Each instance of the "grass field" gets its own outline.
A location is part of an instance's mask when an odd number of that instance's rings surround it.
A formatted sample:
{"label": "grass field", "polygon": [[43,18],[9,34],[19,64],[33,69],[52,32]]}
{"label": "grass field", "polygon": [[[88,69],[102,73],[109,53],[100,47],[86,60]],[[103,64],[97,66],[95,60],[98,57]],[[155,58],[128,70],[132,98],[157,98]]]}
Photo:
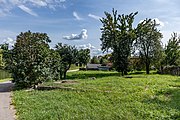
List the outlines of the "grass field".
{"label": "grass field", "polygon": [[63,89],[47,90],[41,90],[27,91],[23,90],[14,92],[13,99],[14,105],[16,106],[17,112],[18,120],[171,120],[180,119],[180,77],[173,76],[167,75],[161,75],[153,74],[149,75],[141,74],[132,74],[128,76],[133,78],[118,77],[119,74],[115,72],[87,71],[81,72],[68,73],[68,79],[72,80],[76,80],[76,82],[70,83],[51,83],[53,82],[46,83],[42,86],[52,86],[61,88]]}
{"label": "grass field", "polygon": [[5,79],[0,79],[0,83],[3,82],[9,81],[13,79],[11,78],[7,78]]}

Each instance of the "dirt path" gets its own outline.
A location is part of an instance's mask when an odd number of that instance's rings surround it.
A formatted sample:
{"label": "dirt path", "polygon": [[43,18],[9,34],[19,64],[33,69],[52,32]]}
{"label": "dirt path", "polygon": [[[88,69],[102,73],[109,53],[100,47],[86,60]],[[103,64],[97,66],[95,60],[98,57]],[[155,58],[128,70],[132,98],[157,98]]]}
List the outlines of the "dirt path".
{"label": "dirt path", "polygon": [[9,82],[4,82],[0,83],[0,120],[15,120],[14,115],[15,117],[15,111],[11,105],[11,92],[13,85],[11,82],[12,81],[7,81]]}
{"label": "dirt path", "polygon": [[78,69],[74,69],[76,70],[69,70],[66,72],[75,72],[80,70]]}

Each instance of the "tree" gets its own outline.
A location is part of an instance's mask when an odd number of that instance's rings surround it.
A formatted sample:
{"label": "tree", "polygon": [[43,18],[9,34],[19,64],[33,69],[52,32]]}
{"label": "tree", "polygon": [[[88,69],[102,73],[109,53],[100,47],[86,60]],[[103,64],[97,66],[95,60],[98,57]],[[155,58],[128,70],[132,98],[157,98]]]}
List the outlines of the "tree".
{"label": "tree", "polygon": [[103,51],[107,51],[111,48],[113,51],[112,56],[113,60],[113,64],[115,68],[118,72],[122,72],[122,75],[127,74],[128,62],[128,57],[130,56],[132,44],[136,36],[135,33],[135,29],[133,28],[133,24],[135,15],[137,15],[137,11],[136,13],[132,13],[128,15],[123,15],[125,14],[119,15],[118,16],[117,10],[114,10],[113,8],[112,15],[106,11],[105,14],[106,17],[101,19],[103,26],[101,29],[101,32],[102,34],[100,39],[102,43],[101,45]]}
{"label": "tree", "polygon": [[49,38],[46,33],[33,33],[29,31],[28,32],[20,33],[17,37],[16,43],[15,44],[12,50],[9,52],[11,61],[9,61],[9,66],[13,76],[13,80],[17,86],[22,87],[30,87],[42,82],[48,79],[49,73],[48,75],[49,70],[48,65],[48,60],[47,60],[49,53],[49,47],[48,43],[51,42]]}
{"label": "tree", "polygon": [[48,58],[49,63],[49,67],[51,72],[52,78],[52,79],[58,81],[56,80],[62,79],[62,67],[63,69],[62,64],[62,59],[58,52],[56,51],[58,50],[51,49],[50,51],[49,60]]}
{"label": "tree", "polygon": [[9,45],[5,43],[6,44],[0,44],[1,56],[2,62],[1,66],[2,65],[3,67],[8,60],[8,58],[9,54],[8,54],[10,50],[9,49]]}
{"label": "tree", "polygon": [[71,64],[75,64],[77,60],[77,57],[78,51],[74,46],[70,46],[65,44],[63,45],[62,43],[58,43],[55,47],[57,52],[58,52],[61,57],[62,61],[62,62],[60,73],[61,80],[62,78],[66,79],[66,74],[69,69],[71,65]]}
{"label": "tree", "polygon": [[155,20],[147,19],[142,22],[138,24],[136,31],[137,31],[137,37],[135,45],[136,47],[139,51],[142,59],[144,59],[146,68],[146,73],[149,74],[150,69],[150,65],[154,57],[157,61],[158,60],[157,55],[161,50],[160,49],[162,48],[161,43],[162,34],[160,32],[157,28],[156,26],[157,26],[156,22]]}
{"label": "tree", "polygon": [[165,48],[165,56],[166,54],[165,61],[166,65],[171,65],[169,66],[173,65],[177,66],[180,65],[180,63],[178,62],[180,58],[180,37],[176,34],[178,33],[173,33],[171,38],[170,38],[166,47]]}
{"label": "tree", "polygon": [[99,64],[100,62],[97,56],[93,56],[90,62],[92,64]]}
{"label": "tree", "polygon": [[90,49],[80,49],[78,52],[78,57],[77,55],[78,63],[81,65],[79,66],[84,65],[85,67],[85,64],[86,66],[90,59]]}

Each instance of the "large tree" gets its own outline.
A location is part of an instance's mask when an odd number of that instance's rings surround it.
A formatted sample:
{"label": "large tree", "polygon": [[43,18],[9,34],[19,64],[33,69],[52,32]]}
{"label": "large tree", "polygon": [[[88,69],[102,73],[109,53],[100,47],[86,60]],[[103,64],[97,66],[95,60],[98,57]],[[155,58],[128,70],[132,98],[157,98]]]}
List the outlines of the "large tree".
{"label": "large tree", "polygon": [[57,52],[58,52],[61,57],[62,61],[61,64],[62,64],[61,66],[60,77],[66,79],[66,74],[69,69],[72,63],[73,64],[77,62],[77,60],[78,50],[73,46],[68,45],[64,44],[64,46],[62,43],[58,43],[55,47]]}
{"label": "large tree", "polygon": [[33,33],[29,31],[28,32],[20,33],[17,37],[16,42],[13,48],[10,52],[11,56],[10,57],[11,61],[9,61],[10,70],[11,70],[13,76],[13,80],[15,83],[17,85],[21,87],[30,87],[39,83],[42,82],[48,78],[48,74],[49,70],[47,64],[48,66],[48,62],[47,58],[49,54],[49,47],[48,43],[51,42],[47,34],[43,33]]}
{"label": "large tree", "polygon": [[132,13],[128,15],[123,15],[125,14],[120,15],[116,12],[118,11],[113,9],[112,14],[113,15],[109,14],[111,13],[105,12],[105,18],[102,18],[101,21],[103,25],[103,26],[101,29],[101,31],[102,35],[100,39],[102,43],[101,45],[103,51],[107,51],[111,48],[113,51],[112,56],[113,60],[113,64],[115,68],[118,72],[122,72],[122,75],[127,74],[128,62],[129,55],[130,57],[132,44],[136,36],[135,34],[135,30],[133,27],[134,18],[137,13]]}
{"label": "large tree", "polygon": [[137,34],[137,39],[135,43],[136,48],[139,50],[141,57],[145,62],[146,69],[146,73],[149,74],[150,69],[150,65],[153,59],[154,60],[158,60],[157,56],[161,50],[162,46],[161,45],[161,41],[162,35],[158,29],[157,30],[157,25],[155,20],[147,19],[140,23],[139,23],[136,30]]}
{"label": "large tree", "polygon": [[165,48],[165,56],[166,54],[165,60],[165,64],[168,65],[177,65],[175,66],[180,65],[179,61],[180,63],[180,37],[176,34],[178,33],[173,33],[171,38],[170,38],[166,47]]}

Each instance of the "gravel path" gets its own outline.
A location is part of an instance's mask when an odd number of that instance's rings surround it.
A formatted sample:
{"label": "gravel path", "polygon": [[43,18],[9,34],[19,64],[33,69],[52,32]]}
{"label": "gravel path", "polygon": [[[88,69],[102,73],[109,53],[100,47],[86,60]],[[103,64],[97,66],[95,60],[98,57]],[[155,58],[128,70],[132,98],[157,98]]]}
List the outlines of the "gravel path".
{"label": "gravel path", "polygon": [[74,69],[76,70],[69,70],[66,72],[75,72],[80,70],[78,69]]}
{"label": "gravel path", "polygon": [[12,94],[11,92],[13,85],[11,82],[12,81],[7,81],[9,82],[4,82],[0,83],[0,120],[15,120],[15,110],[14,110],[12,105],[11,104],[11,94]]}

